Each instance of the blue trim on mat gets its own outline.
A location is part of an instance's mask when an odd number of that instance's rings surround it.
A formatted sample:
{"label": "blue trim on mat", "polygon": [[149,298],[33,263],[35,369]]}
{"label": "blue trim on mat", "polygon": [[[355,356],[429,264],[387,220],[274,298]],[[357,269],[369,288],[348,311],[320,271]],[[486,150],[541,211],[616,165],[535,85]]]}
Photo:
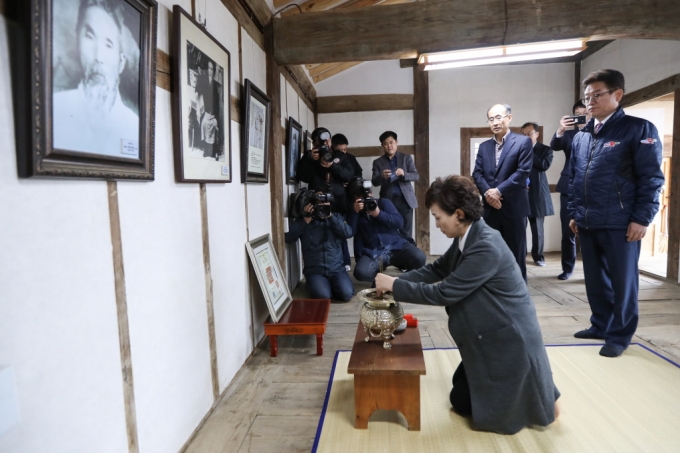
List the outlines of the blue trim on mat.
{"label": "blue trim on mat", "polygon": [[[311,453],[317,453],[318,446],[324,422],[328,404],[332,387],[334,374],[340,352],[351,352],[351,350],[337,350],[334,359],[330,375],[325,398],[316,433],[314,442]],[[677,363],[640,343],[635,342],[630,344],[639,346],[677,367],[680,368],[680,364]],[[602,346],[602,343],[582,343],[580,344],[556,344],[544,345],[548,347],[588,346]],[[423,348],[423,350],[454,350],[459,349],[456,347],[452,347],[448,348]]]}
{"label": "blue trim on mat", "polygon": [[337,350],[334,359],[330,374],[329,380],[325,397],[323,406],[318,425],[313,446],[311,452],[312,453],[316,453],[317,451],[319,441],[324,422],[328,404],[332,386],[334,375],[335,370],[340,352],[351,352],[351,350]]}

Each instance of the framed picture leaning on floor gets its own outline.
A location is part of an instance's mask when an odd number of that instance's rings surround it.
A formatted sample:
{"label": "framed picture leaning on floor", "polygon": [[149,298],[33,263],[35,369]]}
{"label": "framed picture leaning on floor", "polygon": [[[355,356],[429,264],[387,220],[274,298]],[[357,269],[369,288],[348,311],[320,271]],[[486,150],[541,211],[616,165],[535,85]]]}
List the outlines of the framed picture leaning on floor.
{"label": "framed picture leaning on floor", "polygon": [[230,52],[223,46],[184,10],[178,5],[174,5],[173,13],[175,39],[173,43],[173,119],[176,181],[181,182],[231,182],[233,173],[231,164],[230,103]]}
{"label": "framed picture leaning on floor", "polygon": [[105,179],[154,179],[154,139],[157,5],[155,0],[26,0],[6,3],[7,15],[19,25],[10,30],[11,56],[19,176],[62,177]]}

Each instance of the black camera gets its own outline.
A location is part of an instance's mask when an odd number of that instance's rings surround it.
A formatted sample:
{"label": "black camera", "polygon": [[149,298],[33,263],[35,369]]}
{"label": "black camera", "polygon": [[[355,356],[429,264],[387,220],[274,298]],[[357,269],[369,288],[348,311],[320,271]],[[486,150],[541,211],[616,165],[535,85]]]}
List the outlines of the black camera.
{"label": "black camera", "polygon": [[[308,189],[301,189],[291,196],[290,205],[290,212],[293,218],[312,217],[319,220],[327,219],[331,214],[331,208],[330,204],[324,204],[333,202],[333,194],[323,192],[317,193]],[[311,213],[306,212],[303,208],[309,204],[313,204],[313,209]]]}
{"label": "black camera", "polygon": [[373,198],[371,192],[371,181],[364,181],[362,178],[358,177],[351,182],[348,188],[351,197],[361,197],[357,201],[364,204],[364,210],[370,212],[375,211],[378,207],[377,199]]}
{"label": "black camera", "polygon": [[318,139],[322,143],[318,148],[319,156],[322,160],[328,163],[333,162],[335,158],[334,152],[330,147],[326,145],[326,141],[331,138],[331,134],[327,131],[322,131],[319,135]]}

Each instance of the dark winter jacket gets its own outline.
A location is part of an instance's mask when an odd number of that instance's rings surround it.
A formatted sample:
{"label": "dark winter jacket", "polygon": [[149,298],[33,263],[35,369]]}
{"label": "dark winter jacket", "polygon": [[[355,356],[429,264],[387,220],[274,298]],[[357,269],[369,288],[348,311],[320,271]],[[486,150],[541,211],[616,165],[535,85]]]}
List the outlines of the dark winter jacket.
{"label": "dark winter jacket", "polygon": [[306,154],[300,159],[297,176],[299,180],[308,183],[310,190],[333,193],[333,201],[331,205],[332,212],[347,213],[347,205],[345,189],[345,183],[349,183],[352,179],[354,170],[343,152],[338,151],[334,151],[335,161],[330,167],[326,168],[321,165],[320,160],[314,160],[311,155],[311,152]]}
{"label": "dark winter jacket", "polygon": [[356,213],[352,208],[348,213],[347,221],[351,228],[354,236],[354,254],[356,260],[365,255],[375,259],[385,252],[396,250],[400,250],[409,242],[399,234],[399,230],[403,225],[403,219],[391,201],[381,197],[377,201],[380,212],[377,217],[371,217],[365,212]]}
{"label": "dark winter jacket", "polygon": [[309,224],[302,218],[294,220],[290,225],[289,232],[285,233],[285,243],[294,243],[298,238],[301,242],[304,265],[303,273],[307,275],[312,274],[319,274],[329,277],[341,271],[345,272],[341,243],[352,236],[352,231],[350,227],[345,221],[343,216],[339,214],[333,214],[329,219],[322,220],[313,219]]}
{"label": "dark winter jacket", "polygon": [[570,190],[568,209],[570,217],[575,219],[578,228],[627,230],[630,221],[647,227],[652,221],[659,208],[659,192],[664,182],[664,176],[660,168],[662,160],[662,145],[656,127],[647,120],[626,115],[621,107],[604,123],[598,134],[594,135],[594,118],[574,138],[572,145]]}
{"label": "dark winter jacket", "polygon": [[550,143],[550,148],[554,151],[564,151],[565,155],[565,162],[556,187],[556,191],[567,196],[569,192],[569,184],[571,172],[570,160],[573,138],[580,131],[578,130],[571,129],[565,131],[563,135],[559,137],[555,134]]}
{"label": "dark winter jacket", "polygon": [[547,177],[545,172],[550,168],[553,160],[553,153],[551,148],[541,143],[536,143],[533,148],[533,162],[529,177],[529,204],[531,213],[528,217],[544,217],[554,215],[553,206]]}

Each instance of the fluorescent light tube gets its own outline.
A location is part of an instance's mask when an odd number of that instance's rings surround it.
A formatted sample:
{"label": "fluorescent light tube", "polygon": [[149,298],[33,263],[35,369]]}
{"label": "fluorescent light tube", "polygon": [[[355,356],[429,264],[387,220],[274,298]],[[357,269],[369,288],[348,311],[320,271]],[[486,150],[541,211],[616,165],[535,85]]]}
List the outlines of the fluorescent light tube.
{"label": "fluorescent light tube", "polygon": [[427,64],[424,69],[429,70],[443,69],[476,66],[498,64],[523,61],[527,61],[539,59],[556,58],[572,56],[581,51],[579,50],[572,51],[567,51],[547,52],[535,54],[504,56],[500,57],[463,61],[459,61],[433,64]]}

